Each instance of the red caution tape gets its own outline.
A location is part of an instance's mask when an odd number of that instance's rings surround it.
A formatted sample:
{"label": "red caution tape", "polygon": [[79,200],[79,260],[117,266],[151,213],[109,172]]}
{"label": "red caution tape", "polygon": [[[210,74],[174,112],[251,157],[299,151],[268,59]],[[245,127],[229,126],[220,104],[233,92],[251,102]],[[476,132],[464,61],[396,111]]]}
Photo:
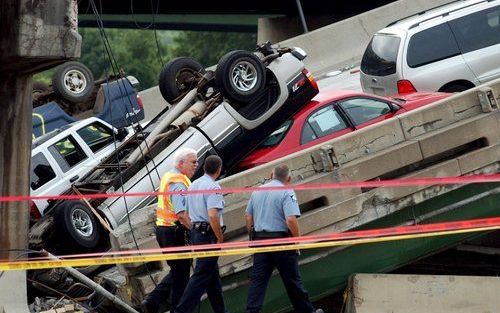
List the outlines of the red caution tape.
{"label": "red caution tape", "polygon": [[[395,237],[399,239],[410,239],[419,237],[423,234],[431,234],[436,235],[440,233],[449,234],[450,232],[459,233],[463,231],[479,231],[487,229],[492,229],[500,227],[500,217],[491,217],[493,218],[476,219],[417,225],[413,225],[392,227],[369,230],[351,231],[339,233],[333,233],[318,235],[282,238],[262,240],[229,242],[220,244],[211,244],[153,249],[133,250],[79,254],[65,255],[58,256],[58,258],[63,260],[77,258],[94,258],[123,256],[144,255],[162,253],[173,253],[198,252],[216,250],[224,250],[246,248],[256,248],[254,252],[260,252],[258,248],[271,246],[294,245],[302,245],[301,249],[306,249],[308,244],[315,244],[324,242],[331,243],[349,240],[372,239],[370,242],[377,242],[377,237],[381,241],[387,241],[386,238]],[[48,258],[42,257],[37,258],[32,258],[29,260],[45,260]]]}
{"label": "red caution tape", "polygon": [[166,193],[155,192],[123,193],[80,194],[82,195],[71,194],[63,195],[50,195],[30,196],[28,195],[0,196],[0,202],[9,202],[33,200],[78,200],[83,198],[88,199],[125,197],[141,197],[165,195],[184,194],[200,194],[221,193],[225,194],[232,193],[247,193],[255,191],[267,191],[292,189],[297,190],[341,189],[346,188],[354,188],[399,187],[412,186],[435,185],[457,184],[480,183],[500,182],[500,174],[490,174],[488,175],[475,175],[452,177],[436,177],[410,178],[389,180],[367,181],[353,181],[333,183],[317,184],[303,184],[287,186],[263,187],[246,187],[224,188],[220,190],[206,190],[186,191],[164,192]]}

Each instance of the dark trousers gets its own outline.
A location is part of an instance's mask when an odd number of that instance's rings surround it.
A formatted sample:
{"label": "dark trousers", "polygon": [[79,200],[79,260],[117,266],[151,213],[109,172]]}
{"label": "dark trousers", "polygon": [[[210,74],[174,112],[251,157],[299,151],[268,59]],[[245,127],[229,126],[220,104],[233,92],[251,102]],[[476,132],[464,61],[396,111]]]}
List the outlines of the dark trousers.
{"label": "dark trousers", "polygon": [[314,311],[312,304],[309,300],[308,295],[301,281],[298,264],[298,254],[294,251],[279,251],[281,252],[262,253],[258,253],[254,255],[253,265],[251,275],[251,279],[247,301],[247,313],[254,313],[260,312],[262,308],[266,290],[273,270],[277,268],[286,289],[289,298],[296,312],[305,313],[310,313]]}
{"label": "dark trousers", "polygon": [[[175,313],[189,313],[193,312],[200,301],[201,296],[206,292],[214,313],[225,313],[225,307],[222,294],[221,282],[218,265],[218,257],[211,257],[209,258],[201,258],[197,259],[194,273],[190,279],[187,287],[178,305],[175,310]],[[216,243],[215,236],[211,233],[202,234],[201,232],[193,230],[191,234],[192,245]]]}
{"label": "dark trousers", "polygon": [[[159,306],[170,302],[171,308],[173,308],[178,304],[188,282],[190,273],[191,260],[170,260],[166,262],[170,266],[170,271],[149,295],[146,300],[150,306],[158,309]],[[156,238],[160,247],[185,246],[185,230],[181,227],[172,227],[158,226],[156,229]]]}

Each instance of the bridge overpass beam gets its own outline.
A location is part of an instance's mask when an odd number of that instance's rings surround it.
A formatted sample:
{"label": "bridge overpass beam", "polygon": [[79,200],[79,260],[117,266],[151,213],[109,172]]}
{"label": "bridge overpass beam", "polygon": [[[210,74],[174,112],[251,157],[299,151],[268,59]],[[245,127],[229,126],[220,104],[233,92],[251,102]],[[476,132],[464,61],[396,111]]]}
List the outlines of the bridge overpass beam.
{"label": "bridge overpass beam", "polygon": [[[29,195],[30,174],[29,170],[31,150],[32,124],[31,118],[32,106],[32,73],[49,68],[67,59],[79,57],[81,40],[77,30],[77,2],[72,0],[39,1],[23,0],[5,0],[0,3],[0,19],[2,23],[0,30],[0,89],[0,147],[0,195]],[[13,259],[26,257],[27,237],[29,222],[29,203],[23,202],[0,203],[0,259]],[[0,278],[0,312],[29,312],[27,305],[26,273],[22,271],[5,272]]]}

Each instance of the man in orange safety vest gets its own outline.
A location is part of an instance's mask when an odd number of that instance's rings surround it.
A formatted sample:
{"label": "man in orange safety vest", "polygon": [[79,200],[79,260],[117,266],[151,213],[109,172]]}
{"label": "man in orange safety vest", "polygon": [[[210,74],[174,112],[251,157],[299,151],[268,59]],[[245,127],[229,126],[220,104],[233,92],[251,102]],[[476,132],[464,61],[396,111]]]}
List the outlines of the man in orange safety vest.
{"label": "man in orange safety vest", "polygon": [[[186,231],[191,229],[191,222],[187,211],[186,202],[186,196],[178,194],[170,195],[161,195],[163,192],[186,191],[191,183],[190,180],[196,171],[198,164],[197,154],[195,150],[188,148],[181,148],[174,153],[174,168],[162,177],[159,190],[158,204],[156,222],[156,238],[160,247],[184,246],[186,243]],[[160,308],[166,302],[170,302],[171,310],[175,308],[179,301],[189,280],[191,260],[174,260],[166,261],[171,270],[141,304],[141,310],[145,313],[157,313]]]}

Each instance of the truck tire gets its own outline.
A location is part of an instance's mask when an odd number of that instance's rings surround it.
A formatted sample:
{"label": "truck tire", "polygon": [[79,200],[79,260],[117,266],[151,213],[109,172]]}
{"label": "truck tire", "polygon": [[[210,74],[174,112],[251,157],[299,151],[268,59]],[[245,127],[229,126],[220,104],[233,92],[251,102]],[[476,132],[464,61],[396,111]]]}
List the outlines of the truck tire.
{"label": "truck tire", "polygon": [[90,249],[94,248],[98,245],[100,237],[100,228],[94,215],[82,202],[76,201],[63,202],[59,207],[56,208],[54,218],[59,235],[65,240],[64,245],[68,247],[75,247],[75,243],[79,247],[86,249]]}
{"label": "truck tire", "polygon": [[94,86],[94,78],[92,73],[86,66],[79,62],[72,61],[61,64],[56,68],[52,78],[52,87],[56,95],[57,95],[70,102],[75,103],[86,101],[92,93]]}
{"label": "truck tire", "polygon": [[265,67],[259,58],[254,53],[247,51],[237,50],[228,53],[219,60],[216,70],[215,76],[217,86],[229,100],[244,104],[249,102],[262,92],[265,87],[266,82]]}
{"label": "truck tire", "polygon": [[188,92],[197,85],[199,74],[204,74],[205,70],[201,64],[193,58],[187,57],[179,57],[172,60],[166,64],[160,73],[159,80],[159,89],[164,99],[169,103],[173,104],[175,100],[183,94]]}

